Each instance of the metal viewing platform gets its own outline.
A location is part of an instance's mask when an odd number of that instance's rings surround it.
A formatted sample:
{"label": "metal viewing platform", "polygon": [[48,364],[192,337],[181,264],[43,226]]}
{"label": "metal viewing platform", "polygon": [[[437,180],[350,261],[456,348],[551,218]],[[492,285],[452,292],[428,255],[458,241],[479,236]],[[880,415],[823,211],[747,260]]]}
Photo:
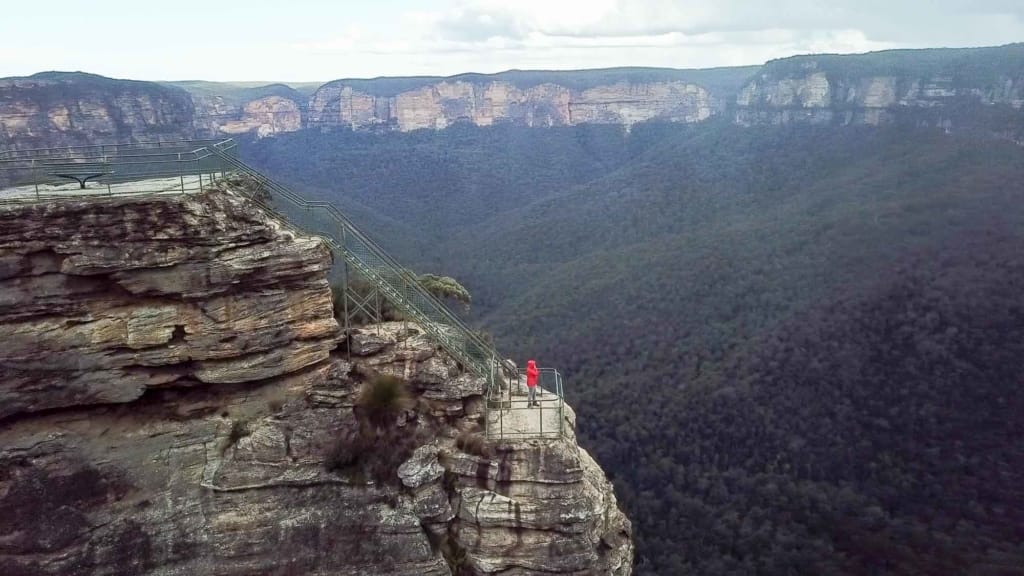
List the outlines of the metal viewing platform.
{"label": "metal viewing platform", "polygon": [[487,398],[486,436],[491,439],[562,438],[565,431],[565,414],[563,384],[561,374],[553,368],[539,368],[538,382],[536,392],[536,406],[529,405],[524,367],[518,371],[521,376],[506,387],[498,386],[489,388]]}

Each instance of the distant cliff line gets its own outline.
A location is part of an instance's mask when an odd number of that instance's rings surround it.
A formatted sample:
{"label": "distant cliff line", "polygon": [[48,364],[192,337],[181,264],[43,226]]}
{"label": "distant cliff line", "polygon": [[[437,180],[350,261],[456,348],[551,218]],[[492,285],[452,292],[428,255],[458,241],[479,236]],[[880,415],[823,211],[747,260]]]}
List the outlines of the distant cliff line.
{"label": "distant cliff line", "polygon": [[1024,108],[1024,43],[991,48],[898,50],[855,55],[809,55],[771,61],[762,66],[697,70],[654,68],[620,68],[572,71],[510,71],[497,74],[463,74],[459,76],[336,80],[319,86],[274,84],[263,86],[195,81],[162,83],[116,80],[83,73],[46,72],[23,78],[0,79],[0,147],[57,146],[124,140],[202,137],[251,133],[261,137],[307,129],[398,130],[441,129],[460,123],[488,126],[502,123],[546,127],[595,123],[629,125],[646,121],[697,122],[724,115],[741,125],[801,122],[843,124],[880,124],[904,121],[952,130],[977,130],[1015,139],[1022,136],[1021,119]]}

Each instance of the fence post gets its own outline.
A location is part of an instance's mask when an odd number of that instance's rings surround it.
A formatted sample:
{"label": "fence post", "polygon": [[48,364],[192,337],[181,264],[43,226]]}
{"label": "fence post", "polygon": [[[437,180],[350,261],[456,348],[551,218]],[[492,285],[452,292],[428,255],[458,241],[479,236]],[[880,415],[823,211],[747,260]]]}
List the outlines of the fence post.
{"label": "fence post", "polygon": [[34,157],[31,162],[35,192],[36,200],[39,201],[39,176],[38,169],[36,166],[36,164]]}
{"label": "fence post", "polygon": [[[539,429],[539,435],[542,439],[544,435],[543,426],[543,401],[538,400],[539,418],[540,422]],[[536,398],[540,398],[542,394],[543,387],[541,386],[543,379],[539,377],[537,378],[542,382],[538,382],[537,389]]]}
{"label": "fence post", "polygon": [[197,157],[196,162],[197,172],[199,180],[199,187],[200,193],[203,193],[203,188],[202,173],[200,163],[200,161]]}
{"label": "fence post", "polygon": [[563,389],[561,376],[556,372],[557,391],[559,404],[559,436],[560,438],[564,437],[564,424],[565,420],[564,415],[564,389]]}
{"label": "fence post", "polygon": [[342,292],[344,319],[344,325],[346,342],[347,360],[351,363],[351,336],[349,306],[349,285],[350,277],[347,259],[343,259],[343,279]]}
{"label": "fence post", "polygon": [[374,290],[375,311],[377,323],[377,329],[378,337],[381,333],[381,324],[384,320],[383,318],[380,297],[380,290],[375,285]]}
{"label": "fence post", "polygon": [[[177,162],[176,164],[179,172],[180,186],[182,194],[186,193],[185,192],[183,169],[181,162],[181,155],[180,151],[177,155]],[[159,148],[159,142],[158,145]]]}

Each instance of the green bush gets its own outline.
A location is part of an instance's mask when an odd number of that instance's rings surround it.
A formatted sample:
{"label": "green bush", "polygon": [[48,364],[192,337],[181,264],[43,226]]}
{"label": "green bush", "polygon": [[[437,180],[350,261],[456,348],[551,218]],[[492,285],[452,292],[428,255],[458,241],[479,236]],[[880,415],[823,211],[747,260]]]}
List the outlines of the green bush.
{"label": "green bush", "polygon": [[[442,301],[453,300],[459,303],[468,311],[472,298],[470,294],[460,283],[450,277],[425,274],[417,276],[417,280],[424,289]],[[344,308],[345,284],[340,280],[331,286],[334,310],[334,317],[340,322],[344,322]],[[380,303],[380,315],[382,321],[403,320],[403,314],[387,299],[381,296]],[[371,293],[374,287],[369,281],[357,276],[351,276],[349,280],[351,289],[358,297],[364,298]],[[354,325],[362,325],[375,321],[365,313],[357,310],[349,310],[354,314],[353,321]]]}
{"label": "green bush", "polygon": [[445,276],[439,276],[432,274],[424,274],[417,277],[420,284],[429,292],[440,300],[452,299],[460,303],[468,310],[472,300],[471,296],[465,288],[453,278]]}

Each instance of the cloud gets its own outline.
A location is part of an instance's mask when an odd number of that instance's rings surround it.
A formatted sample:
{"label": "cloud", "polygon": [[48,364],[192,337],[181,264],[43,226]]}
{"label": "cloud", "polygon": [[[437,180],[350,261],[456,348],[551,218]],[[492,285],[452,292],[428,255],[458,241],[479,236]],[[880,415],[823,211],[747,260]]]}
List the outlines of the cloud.
{"label": "cloud", "polygon": [[479,42],[488,40],[492,38],[502,38],[519,39],[525,37],[529,33],[530,23],[513,13],[503,10],[488,10],[481,6],[471,6],[459,10],[440,19],[436,24],[436,31],[440,37],[457,41]]}
{"label": "cloud", "polygon": [[[512,68],[564,69],[621,66],[661,66],[685,68],[760,64],[769,59],[816,52],[851,53],[901,47],[994,45],[1024,40],[1024,0],[432,0],[390,0],[386,2],[317,2],[314,10],[301,0],[270,17],[258,11],[234,14],[240,24],[216,34],[182,24],[179,29],[195,33],[178,44],[136,42],[137,48],[126,52],[116,37],[82,44],[72,30],[58,28],[45,44],[36,43],[33,31],[10,26],[0,37],[0,74],[26,74],[45,69],[82,69],[114,76],[146,79],[303,80],[421,74],[446,75],[469,71],[495,72]],[[139,36],[146,34],[148,21],[125,9],[117,26]],[[12,8],[31,13],[31,6],[12,2]],[[111,10],[95,17],[111,18]]]}
{"label": "cloud", "polygon": [[542,68],[559,69],[619,66],[663,66],[684,68],[760,64],[767,60],[798,54],[826,52],[851,53],[905,47],[992,45],[1024,39],[1024,2],[1015,0],[718,0],[450,0],[446,6],[423,9],[424,3],[389,14],[384,26],[379,17],[350,26],[323,39],[294,43],[296,62],[290,69],[323,67],[332,71],[315,73],[315,77],[343,77],[412,74],[446,75],[469,71],[494,72],[510,68]]}
{"label": "cloud", "polygon": [[826,2],[815,0],[587,0],[520,0],[516,2],[497,2],[493,0],[466,0],[437,18],[435,30],[437,37],[456,42],[473,42],[498,38],[521,41],[536,35],[571,38],[610,38],[657,36],[676,33],[695,38],[709,33],[787,30],[809,34],[833,31],[858,30],[869,40],[897,43],[907,38],[940,43],[942,37],[977,38],[979,44],[986,44],[985,35],[991,29],[981,26],[984,22],[1003,21],[1001,28],[1014,28],[1005,24],[1015,22],[1017,32],[1024,32],[1024,3],[1017,0],[833,0]]}

